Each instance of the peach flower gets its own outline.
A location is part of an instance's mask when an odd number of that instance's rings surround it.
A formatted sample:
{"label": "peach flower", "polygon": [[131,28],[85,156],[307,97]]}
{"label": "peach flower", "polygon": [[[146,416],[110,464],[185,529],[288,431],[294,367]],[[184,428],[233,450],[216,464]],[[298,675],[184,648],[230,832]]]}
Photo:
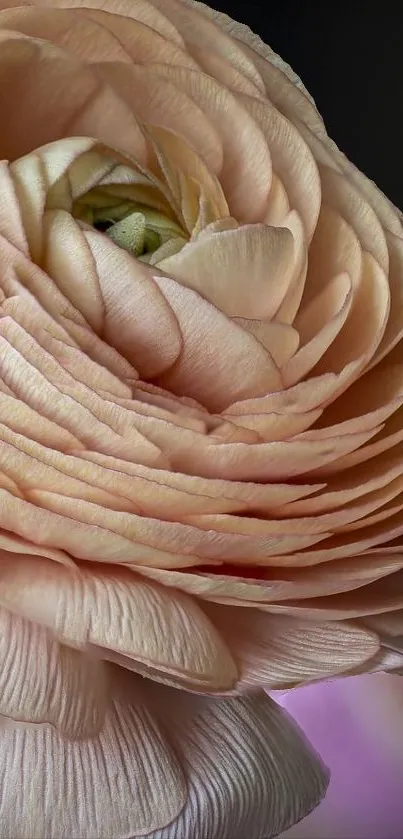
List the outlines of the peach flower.
{"label": "peach flower", "polygon": [[401,667],[399,640],[403,599],[403,227],[395,207],[332,145],[311,99],[290,70],[246,28],[198,4],[177,0],[0,0],[1,205],[0,210],[0,471],[1,777],[0,830],[1,839],[122,839],[145,835],[158,839],[259,839],[280,833],[314,807],[324,793],[328,775],[297,729],[262,689],[286,689],[332,676]]}

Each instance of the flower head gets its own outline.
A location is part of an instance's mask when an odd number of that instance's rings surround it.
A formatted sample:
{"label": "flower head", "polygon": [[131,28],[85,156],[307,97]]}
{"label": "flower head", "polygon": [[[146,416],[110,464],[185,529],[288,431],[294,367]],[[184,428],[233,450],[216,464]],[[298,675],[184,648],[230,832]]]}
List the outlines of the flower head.
{"label": "flower head", "polygon": [[[0,3],[1,210],[0,217],[0,596],[4,662],[0,713],[13,722],[4,725],[7,787],[4,835],[116,839],[146,834],[158,839],[254,839],[278,833],[317,804],[326,782],[318,762],[280,710],[258,691],[292,687],[325,677],[401,665],[398,648],[403,573],[402,340],[403,231],[399,212],[331,143],[313,103],[289,70],[248,30],[200,5],[179,0],[41,1],[14,7],[10,0]],[[20,782],[21,763],[29,780]]]}

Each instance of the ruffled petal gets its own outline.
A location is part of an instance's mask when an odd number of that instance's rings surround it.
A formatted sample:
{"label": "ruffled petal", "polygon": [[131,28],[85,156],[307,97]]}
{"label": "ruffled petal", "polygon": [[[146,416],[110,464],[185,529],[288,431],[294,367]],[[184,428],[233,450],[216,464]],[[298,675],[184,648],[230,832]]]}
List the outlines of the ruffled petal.
{"label": "ruffled petal", "polygon": [[222,839],[226,837],[234,839],[274,837],[282,830],[299,820],[318,804],[327,786],[327,772],[295,726],[279,707],[260,691],[247,698],[210,702],[201,705],[198,715],[191,714],[193,700],[178,702],[174,693],[164,695],[164,707],[182,758],[189,787],[188,802],[179,819],[163,830],[151,834],[150,839],[183,839],[190,836],[194,839]]}
{"label": "ruffled petal", "polygon": [[103,835],[116,839],[144,835],[162,829],[178,816],[186,801],[186,781],[178,759],[156,716],[152,714],[141,684],[133,679],[125,683],[116,670],[111,674],[114,684],[113,697],[102,732],[96,737],[79,742],[67,741],[48,725],[36,726],[0,721],[1,760],[0,769],[2,796],[0,807],[2,834],[6,839],[12,839],[17,835],[23,839],[41,836],[63,839],[74,837],[89,839]]}
{"label": "ruffled petal", "polygon": [[[32,562],[31,558],[21,557],[10,562],[3,556],[1,565],[0,600],[8,608],[47,627],[62,642],[80,649],[96,649],[98,657],[108,658],[108,651],[126,656],[130,667],[130,659],[138,663],[140,671],[158,676],[158,672],[183,686],[198,686],[199,690],[225,690],[231,688],[236,679],[237,671],[229,651],[213,626],[194,600],[179,592],[175,595],[157,584],[148,582],[130,572],[77,569],[64,574],[62,568],[45,560]],[[44,596],[48,605],[46,613],[42,613]]]}
{"label": "ruffled petal", "polygon": [[[140,160],[145,160],[145,145],[143,136],[135,118],[128,108],[105,83],[101,82],[86,64],[46,41],[3,30],[0,34],[1,50],[0,66],[1,74],[0,94],[2,103],[2,118],[3,124],[0,147],[1,157],[13,160],[35,149],[45,143],[65,137],[79,135],[94,136],[112,146],[117,139],[115,125],[119,124],[119,146],[122,151],[130,152]],[[24,108],[19,107],[23,100]]]}
{"label": "ruffled petal", "polygon": [[[104,663],[95,657],[59,643],[46,629],[2,608],[0,612],[0,715],[15,720],[30,723],[50,723],[63,736],[73,741],[97,735],[102,728],[110,699],[108,673]],[[1,563],[7,555],[2,552]]]}
{"label": "ruffled petal", "polygon": [[269,690],[289,689],[301,683],[322,679],[355,670],[377,653],[380,647],[377,633],[346,623],[331,623],[300,621],[290,618],[268,614],[254,609],[243,610],[205,603],[204,609],[226,640],[232,650],[240,672],[238,685],[240,689],[263,686]]}

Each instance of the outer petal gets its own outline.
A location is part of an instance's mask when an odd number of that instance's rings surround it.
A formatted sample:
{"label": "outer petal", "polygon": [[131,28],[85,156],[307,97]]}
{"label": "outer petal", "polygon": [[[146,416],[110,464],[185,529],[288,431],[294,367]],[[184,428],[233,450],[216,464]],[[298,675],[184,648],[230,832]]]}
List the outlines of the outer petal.
{"label": "outer petal", "polygon": [[8,722],[0,724],[0,785],[2,793],[0,803],[1,839],[43,837],[50,839],[94,839],[105,836],[109,839],[128,839],[163,827],[179,814],[186,800],[185,781],[178,761],[155,717],[149,711],[141,683],[131,679],[123,690],[117,670],[114,675],[115,695],[102,732],[99,737],[81,742],[64,741],[50,726],[29,726]]}
{"label": "outer petal", "polygon": [[[109,652],[124,655],[135,669],[167,676],[176,684],[191,686],[196,685],[199,690],[227,690],[236,681],[237,671],[228,649],[221,639],[218,632],[193,599],[180,592],[174,593],[157,584],[148,582],[122,570],[112,575],[102,570],[67,572],[58,564],[36,558],[34,563],[27,557],[14,558],[12,564],[4,558],[0,567],[0,599],[8,608],[44,625],[63,642],[79,649],[89,649],[100,658],[108,658]],[[48,605],[43,609],[43,599]]]}
{"label": "outer petal", "polygon": [[322,679],[356,669],[379,651],[379,641],[375,633],[348,623],[303,621],[265,613],[256,609],[242,609],[205,603],[204,609],[226,640],[238,665],[240,673],[239,687],[265,687],[273,690],[294,687],[300,683]]}
{"label": "outer petal", "polygon": [[[103,732],[98,738],[80,743],[65,742],[48,726],[29,726],[9,722],[0,726],[0,774],[2,793],[0,808],[2,839],[30,839],[34,836],[45,836],[50,839],[94,839],[103,836],[113,839],[126,839],[145,834],[151,839],[242,839],[267,839],[299,820],[318,804],[327,787],[327,773],[285,713],[262,693],[252,697],[211,702],[159,687],[154,694],[134,677],[123,682],[115,680],[115,699]],[[162,717],[171,734],[168,740],[158,722]],[[174,743],[176,758],[169,743]],[[184,779],[188,789],[187,800]]]}
{"label": "outer petal", "polygon": [[103,726],[106,708],[109,703],[109,690],[106,665],[100,659],[63,645],[46,629],[0,608],[0,714],[14,719],[36,723],[47,722],[55,726],[63,736],[73,739],[97,735]]}
{"label": "outer petal", "polygon": [[0,155],[8,159],[15,159],[47,142],[68,136],[83,135],[94,136],[106,143],[119,146],[122,151],[130,152],[139,159],[144,159],[145,151],[144,139],[136,120],[127,107],[108,86],[101,82],[86,64],[82,63],[72,55],[47,42],[5,30],[0,32],[1,51],[0,56],[0,87],[2,122],[2,131],[0,141]]}
{"label": "outer petal", "polygon": [[[224,150],[224,165],[221,174],[221,179],[232,215],[245,222],[256,222],[262,217],[267,201],[271,183],[271,160],[269,150],[263,134],[255,120],[250,116],[237,97],[233,95],[209,76],[178,67],[174,67],[156,63],[155,67],[161,76],[168,79],[189,96],[208,116],[221,137]],[[253,159],[253,167],[249,164]]]}
{"label": "outer petal", "polygon": [[5,9],[0,12],[0,28],[17,31],[31,37],[47,40],[69,52],[73,53],[86,62],[91,62],[99,60],[117,60],[129,63],[129,57],[117,39],[102,26],[95,21],[90,19],[79,10],[75,11],[59,9],[50,11],[31,7],[18,7],[14,9]]}
{"label": "outer petal", "polygon": [[289,718],[262,692],[246,698],[215,701],[203,700],[202,712],[191,720],[186,712],[186,704],[191,709],[198,700],[186,698],[182,702],[176,693],[157,692],[159,702],[163,698],[164,715],[169,722],[182,758],[189,789],[187,805],[177,820],[163,830],[151,834],[149,839],[229,839],[268,839],[298,821],[315,807],[323,795],[327,785],[326,771]]}
{"label": "outer petal", "polygon": [[204,4],[179,2],[179,0],[154,0],[150,4],[168,17],[185,40],[188,51],[192,54],[193,48],[211,51],[219,55],[256,85],[260,91],[264,92],[264,86],[253,62],[245,54],[233,38],[229,37],[209,21],[205,14],[200,14],[199,9],[204,12],[206,8]]}
{"label": "outer petal", "polygon": [[[160,13],[148,0],[138,0],[134,3],[130,0],[107,0],[106,4],[101,0],[33,0],[32,5],[49,7],[53,8],[92,9],[98,10],[103,9],[107,6],[108,13],[125,18],[132,20],[141,22],[179,46],[183,46],[183,40],[174,26],[167,18],[164,13]],[[5,0],[4,6],[25,4],[28,0]],[[0,8],[4,7],[0,3]]]}
{"label": "outer petal", "polygon": [[183,0],[188,6],[196,8],[210,18],[226,33],[231,36],[235,43],[253,63],[255,70],[259,71],[265,92],[269,98],[283,114],[293,121],[297,115],[320,136],[327,137],[322,119],[315,106],[314,101],[293,69],[246,25],[234,20],[226,14],[211,8],[197,0]]}

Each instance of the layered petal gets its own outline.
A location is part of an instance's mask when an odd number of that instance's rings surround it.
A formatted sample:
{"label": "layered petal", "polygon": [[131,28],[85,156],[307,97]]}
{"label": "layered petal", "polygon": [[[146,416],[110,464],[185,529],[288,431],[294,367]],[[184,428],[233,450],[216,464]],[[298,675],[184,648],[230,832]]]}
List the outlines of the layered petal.
{"label": "layered petal", "polygon": [[[176,696],[166,697],[167,714],[183,757],[189,780],[189,801],[178,820],[164,830],[152,834],[153,839],[176,839],[189,835],[202,839],[207,835],[213,839],[229,836],[240,839],[247,835],[254,839],[264,836],[273,836],[311,810],[322,796],[327,785],[327,774],[289,718],[261,691],[247,698],[219,701],[209,704],[191,722],[182,702],[178,706]],[[174,717],[169,709],[174,703]]]}
{"label": "layered petal", "polygon": [[186,783],[182,767],[157,718],[151,712],[141,683],[133,680],[127,685],[116,671],[111,675],[114,682],[113,698],[101,734],[95,738],[78,742],[65,740],[49,726],[31,726],[3,720],[0,725],[0,737],[2,741],[2,757],[0,769],[3,793],[0,808],[3,836],[12,838],[16,834],[27,839],[35,835],[64,837],[79,836],[91,838],[102,833],[112,837],[137,836],[163,828],[179,815],[186,801]]}
{"label": "layered petal", "polygon": [[[117,569],[114,574],[102,570],[90,572],[79,570],[64,574],[58,566],[45,560],[34,563],[27,557],[14,558],[11,564],[4,556],[1,563],[0,600],[5,606],[46,627],[63,642],[79,649],[94,649],[98,657],[114,653],[133,661],[133,670],[138,665],[140,672],[166,675],[180,685],[198,685],[199,689],[225,690],[232,687],[237,671],[228,649],[211,623],[193,600],[178,591],[175,597],[162,587]],[[44,595],[48,605],[45,614],[42,606]]]}
{"label": "layered petal", "polygon": [[137,679],[124,680],[114,671],[113,701],[103,732],[95,739],[79,743],[64,742],[49,726],[32,727],[10,722],[1,724],[2,755],[1,768],[3,796],[0,808],[4,836],[12,838],[15,834],[28,839],[34,834],[60,837],[81,836],[88,839],[103,832],[112,837],[147,835],[161,839],[194,835],[196,839],[204,839],[206,832],[214,839],[227,835],[241,838],[248,830],[251,837],[272,836],[306,814],[318,803],[327,785],[327,773],[285,713],[263,694],[240,700],[216,701],[212,704],[190,697],[183,698],[160,687],[157,698]]}
{"label": "layered petal", "polygon": [[379,642],[376,634],[347,624],[308,622],[268,614],[255,609],[240,611],[230,607],[207,604],[203,607],[229,644],[240,671],[239,685],[245,688],[263,686],[272,690],[291,688],[299,684],[354,670],[378,652]]}
{"label": "layered petal", "polygon": [[402,335],[403,227],[400,213],[331,143],[311,98],[293,72],[248,29],[192,0],[0,0],[2,154],[0,226],[0,736],[3,740],[1,822],[5,837],[151,836],[155,839],[255,839],[278,834],[316,805],[326,786],[326,776],[288,719],[258,688],[283,689],[351,673],[401,669],[403,588],[403,434]]}

